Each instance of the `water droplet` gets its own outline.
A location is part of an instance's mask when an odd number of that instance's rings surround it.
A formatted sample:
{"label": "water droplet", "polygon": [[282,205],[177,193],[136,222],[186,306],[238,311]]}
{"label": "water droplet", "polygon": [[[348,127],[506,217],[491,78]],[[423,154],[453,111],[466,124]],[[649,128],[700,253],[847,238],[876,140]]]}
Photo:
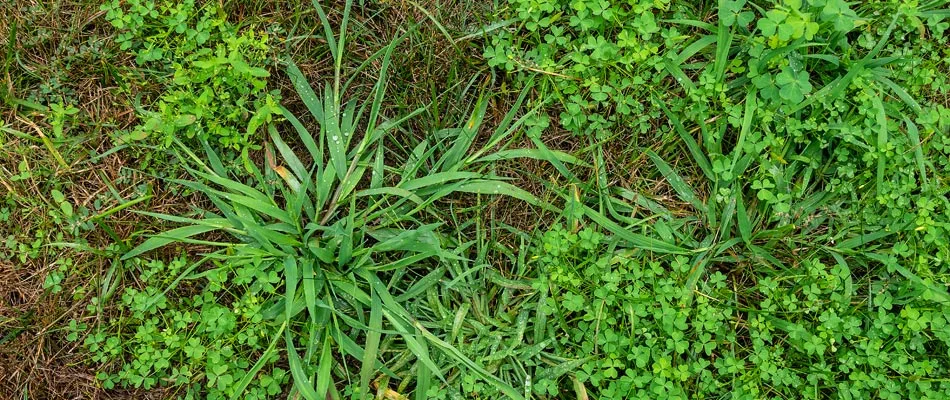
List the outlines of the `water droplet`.
{"label": "water droplet", "polygon": [[331,139],[335,142],[339,141],[338,140],[338,136],[334,135]]}

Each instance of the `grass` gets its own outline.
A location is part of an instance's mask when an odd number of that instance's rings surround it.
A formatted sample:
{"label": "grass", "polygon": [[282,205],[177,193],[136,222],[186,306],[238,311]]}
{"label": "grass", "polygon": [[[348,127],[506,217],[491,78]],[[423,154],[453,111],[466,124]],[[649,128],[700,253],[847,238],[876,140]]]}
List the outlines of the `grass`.
{"label": "grass", "polygon": [[685,398],[944,398],[949,392],[948,186],[948,7],[945,2],[733,1],[700,2],[434,1],[116,1],[65,0],[0,6],[3,44],[0,153],[0,397],[5,398],[475,398],[558,399]]}

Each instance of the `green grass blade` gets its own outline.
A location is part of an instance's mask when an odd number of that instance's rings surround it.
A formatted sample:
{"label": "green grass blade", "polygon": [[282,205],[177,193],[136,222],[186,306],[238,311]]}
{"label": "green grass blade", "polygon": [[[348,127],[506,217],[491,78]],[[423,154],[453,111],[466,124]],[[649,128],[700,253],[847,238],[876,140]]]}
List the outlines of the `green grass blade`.
{"label": "green grass blade", "polygon": [[744,150],[744,146],[748,133],[751,128],[752,122],[756,109],[757,104],[755,91],[750,90],[745,99],[745,104],[742,123],[740,128],[740,132],[733,153],[733,158],[732,163],[734,176],[740,173],[736,168],[738,161]]}
{"label": "green grass blade", "polygon": [[436,27],[453,47],[457,54],[461,56],[462,55],[462,51],[456,43],[456,42],[451,35],[441,23],[426,9],[419,4],[414,1],[410,0],[405,0],[410,4],[424,14]]}
{"label": "green grass blade", "polygon": [[338,49],[336,39],[331,25],[323,8],[320,3],[321,0],[312,0],[312,4],[316,10],[322,26],[324,30],[324,37],[331,52],[331,56],[335,59],[337,58]]}
{"label": "green grass blade", "polygon": [[443,253],[440,239],[435,230],[442,224],[438,223],[424,225],[414,229],[406,229],[384,228],[375,230],[367,231],[367,234],[378,241],[372,248],[373,252],[405,251],[416,252],[425,252],[429,251],[437,253]]}
{"label": "green grass blade", "polygon": [[591,359],[591,357],[586,357],[584,358],[576,359],[565,361],[559,364],[549,368],[545,368],[542,372],[537,375],[536,379],[550,379],[555,380],[566,374],[576,371]]}
{"label": "green grass blade", "polygon": [[[529,139],[534,143],[537,148],[539,155],[543,156],[545,160],[552,164],[558,172],[568,180],[568,182],[579,182],[579,180],[566,166],[558,157],[555,152],[549,149],[540,138],[533,137]],[[586,162],[583,166],[590,167]]]}
{"label": "green grass blade", "polygon": [[486,163],[504,160],[526,158],[544,161],[548,161],[554,159],[563,163],[582,166],[583,167],[590,167],[590,165],[573,155],[559,151],[536,149],[512,149],[500,151],[487,155],[474,161],[478,163]]}
{"label": "green grass blade", "polygon": [[314,268],[314,260],[309,258],[301,258],[299,265],[301,270],[304,293],[304,299],[311,321],[315,321],[319,318],[317,316],[316,303],[317,297],[315,281],[316,279]]}
{"label": "green grass blade", "polygon": [[752,225],[747,212],[741,193],[737,193],[735,197],[737,208],[736,206],[737,224],[739,229],[740,235],[744,242],[748,244],[751,243],[752,233]]}
{"label": "green grass blade", "polygon": [[[511,105],[508,111],[493,132],[492,135],[484,146],[473,154],[466,160],[466,164],[471,163],[485,152],[496,147],[502,140],[509,136],[514,132],[525,122],[526,118],[533,114],[536,110],[527,113],[512,124],[512,122],[519,111],[526,97],[533,87],[534,83],[534,78],[532,77],[525,83],[523,88],[515,102]],[[484,111],[479,112],[483,115],[479,118],[483,118]],[[477,125],[473,129],[478,130]],[[478,124],[482,123],[479,120]]]}
{"label": "green grass blade", "polygon": [[517,22],[518,21],[513,18],[484,25],[465,35],[452,40],[456,43],[476,38],[484,37],[488,33],[504,28]]}
{"label": "green grass blade", "polygon": [[276,355],[276,345],[281,337],[287,325],[285,320],[268,346],[252,367],[248,370],[242,379],[238,383],[230,399],[232,400],[236,400],[244,398],[246,388],[271,357]]}
{"label": "green grass blade", "polygon": [[[284,60],[287,65],[286,71],[297,92],[304,104],[313,116],[319,121],[324,121],[324,107],[321,100],[314,91],[312,87],[304,75],[293,61],[289,58]],[[285,108],[281,107],[282,114],[296,126],[300,125],[296,118],[288,111]]]}
{"label": "green grass blade", "polygon": [[697,197],[695,193],[672,168],[669,164],[668,164],[652,150],[647,150],[646,153],[651,159],[657,167],[660,172],[677,193],[682,200],[689,203],[704,215],[708,213],[706,205]]}
{"label": "green grass blade", "polygon": [[445,267],[439,267],[418,280],[402,294],[396,298],[396,302],[403,302],[408,301],[417,296],[423,293],[430,288],[440,282],[445,275],[446,270]]}
{"label": "green grass blade", "polygon": [[[714,61],[714,75],[717,83],[723,83],[725,79],[725,74],[726,66],[729,61],[729,54],[733,39],[733,34],[732,27],[725,26],[724,21],[720,18],[717,30],[716,41],[716,53]],[[723,4],[724,0],[719,0],[719,9],[723,11]]]}
{"label": "green grass blade", "polygon": [[377,354],[381,338],[382,324],[382,303],[379,297],[370,288],[371,303],[370,307],[369,328],[366,333],[366,339],[363,351],[362,364],[360,370],[360,395],[363,400],[369,398],[369,384],[373,374],[376,370]]}
{"label": "green grass blade", "polygon": [[873,97],[872,102],[876,110],[876,122],[878,126],[878,132],[876,140],[876,147],[881,154],[878,156],[876,176],[876,194],[880,197],[882,193],[886,163],[886,159],[883,155],[888,141],[887,122],[886,112],[883,104],[879,97]]}
{"label": "green grass blade", "polygon": [[685,90],[687,94],[696,92],[696,88],[695,84],[682,70],[677,64],[670,60],[665,60],[663,65],[667,72],[669,72],[675,79]]}
{"label": "green grass blade", "polygon": [[414,391],[414,398],[417,400],[429,400],[428,391],[432,384],[432,374],[428,368],[422,367],[416,368],[416,383]]}
{"label": "green grass blade", "polygon": [[303,369],[303,365],[299,356],[294,346],[292,337],[289,330],[285,330],[285,341],[287,345],[288,363],[291,374],[293,378],[293,386],[304,399],[309,400],[321,400],[314,389],[306,373]]}
{"label": "green grass blade", "polygon": [[491,385],[512,399],[523,400],[524,396],[512,387],[500,379],[488,372],[485,368],[471,360],[455,347],[438,338],[426,329],[419,322],[413,322],[413,324],[423,337],[468,369],[479,375]]}
{"label": "green grass blade", "polygon": [[175,242],[179,242],[196,235],[212,231],[218,229],[217,227],[204,225],[193,225],[173,229],[151,237],[141,244],[123,255],[120,259],[126,260],[139,255]]}
{"label": "green grass blade", "polygon": [[655,99],[656,104],[660,106],[674,127],[674,129],[687,146],[687,148],[695,161],[705,175],[710,181],[715,182],[716,178],[709,161],[701,147],[685,128],[678,116],[673,113],[659,99]]}
{"label": "green grass blade", "polygon": [[384,316],[392,325],[395,330],[400,333],[408,348],[422,365],[425,368],[438,377],[441,381],[445,382],[446,380],[441,370],[432,360],[429,355],[428,346],[416,337],[417,333],[411,329],[411,323],[405,322],[411,318],[409,313],[391,296],[385,284],[373,272],[363,269],[359,271],[366,280],[370,282],[373,289],[380,298],[384,306],[383,311]]}
{"label": "green grass blade", "polygon": [[378,117],[384,101],[387,87],[388,77],[388,70],[391,63],[391,56],[397,44],[402,40],[401,36],[391,42],[387,47],[381,63],[380,71],[374,89],[374,94],[373,101],[370,108],[370,112],[367,123],[366,133],[356,152],[361,153],[370,143],[374,132],[376,132]]}
{"label": "green grass blade", "polygon": [[835,247],[837,250],[852,250],[860,246],[864,246],[877,240],[897,233],[896,231],[879,230],[868,234],[861,234],[840,242]]}
{"label": "green grass blade", "polygon": [[338,106],[336,106],[330,89],[327,87],[324,91],[324,118],[321,122],[326,132],[325,138],[327,146],[329,150],[330,162],[336,172],[337,178],[342,181],[345,177],[347,169],[346,143],[346,138],[344,138],[340,123],[341,112]]}
{"label": "green grass blade", "polygon": [[307,169],[296,155],[282,139],[274,126],[268,126],[268,130],[271,140],[281,156],[293,172],[299,182],[304,182],[309,180],[310,175]]}
{"label": "green grass blade", "polygon": [[201,144],[204,150],[212,169],[214,173],[220,176],[227,176],[227,172],[220,159],[216,153],[211,147],[206,140],[201,140]]}
{"label": "green grass blade", "polygon": [[[186,168],[193,176],[198,177],[218,185],[230,191],[229,196],[232,194],[236,195],[240,194],[244,198],[248,199],[253,202],[273,205],[274,203],[271,198],[256,189],[237,181],[212,174],[208,174],[186,167]],[[204,193],[212,193],[220,196],[223,192],[212,188],[199,182],[178,180],[170,180],[173,182],[178,183]]]}
{"label": "green grass blade", "polygon": [[706,35],[701,37],[683,48],[683,49],[676,57],[673,62],[677,65],[681,65],[694,55],[710,45],[717,42],[717,36],[713,35]]}
{"label": "green grass blade", "polygon": [[492,195],[506,195],[549,210],[556,211],[555,207],[539,199],[532,194],[520,188],[509,183],[495,180],[474,180],[460,185],[456,190],[462,192]]}
{"label": "green grass blade", "polygon": [[922,109],[921,105],[905,90],[892,80],[884,76],[875,76],[876,80],[882,83],[890,89],[906,104],[910,107],[914,113],[920,113]]}
{"label": "green grass blade", "polygon": [[372,196],[385,195],[401,197],[409,200],[417,204],[423,204],[423,199],[411,191],[400,188],[386,187],[381,187],[379,188],[375,188],[367,189],[356,192],[356,197]]}
{"label": "green grass blade", "polygon": [[374,162],[371,175],[370,189],[379,189],[383,187],[383,179],[385,172],[385,147],[379,144],[376,148],[376,154],[374,158]]}
{"label": "green grass blade", "polygon": [[580,205],[585,215],[600,226],[614,234],[618,237],[628,242],[633,246],[642,249],[659,253],[680,254],[686,254],[688,251],[674,244],[665,242],[651,237],[629,231],[600,213],[584,205]]}
{"label": "green grass blade", "polygon": [[318,366],[318,371],[316,379],[317,385],[316,392],[319,397],[325,399],[330,397],[329,394],[330,389],[333,385],[333,379],[331,373],[331,368],[333,364],[333,359],[331,343],[331,337],[329,334],[325,334],[320,358]]}
{"label": "green grass blade", "polygon": [[712,24],[705,22],[696,20],[682,19],[662,19],[661,22],[682,25],[690,26],[708,31],[709,32],[716,32],[716,26]]}
{"label": "green grass blade", "polygon": [[723,208],[718,231],[720,238],[731,236],[731,232],[733,220],[733,216],[735,215],[737,201],[734,195],[732,198],[726,201],[726,204]]}
{"label": "green grass blade", "polygon": [[[319,397],[306,373],[303,369],[303,365],[295,346],[290,330],[284,330],[289,369],[293,378],[293,387],[307,400],[326,400]],[[299,280],[299,275],[298,266],[294,257],[289,256],[284,259],[285,294],[284,299],[285,304],[284,323],[289,323],[294,314],[294,309],[293,305]]]}
{"label": "green grass blade", "polygon": [[907,131],[910,142],[914,149],[916,163],[918,167],[921,182],[926,185],[928,182],[926,171],[926,165],[921,140],[920,142],[919,131],[916,125],[908,117],[904,116],[904,121],[907,127]]}
{"label": "green grass blade", "polygon": [[335,62],[334,101],[336,106],[339,106],[342,100],[341,95],[342,64],[343,54],[345,47],[346,36],[350,13],[353,4],[353,0],[346,0],[343,13],[341,20],[338,39],[335,53],[334,54]]}
{"label": "green grass blade", "polygon": [[[697,255],[691,262],[692,267],[688,273],[685,285],[687,292],[684,297],[683,301],[687,304],[692,300],[698,281],[704,276],[710,260],[708,256],[710,251],[708,250]],[[708,241],[703,243],[705,244],[709,242]]]}
{"label": "green grass blade", "polygon": [[470,148],[478,132],[485,115],[488,104],[487,98],[484,93],[479,95],[476,105],[464,127],[460,130],[458,135],[449,150],[445,152],[439,162],[440,169],[443,171],[454,171],[460,169],[462,165],[461,161]]}
{"label": "green grass blade", "polygon": [[950,295],[944,287],[929,283],[899,263],[893,262],[886,256],[882,254],[872,253],[866,253],[867,257],[886,265],[890,269],[896,271],[905,278],[913,283],[930,291],[933,296],[939,303],[950,304]]}
{"label": "green grass blade", "polygon": [[[320,165],[323,161],[324,155],[322,147],[318,146],[313,136],[293,114],[285,108],[281,107],[281,112],[284,118],[288,120],[297,132],[300,139],[309,153],[311,159],[315,163],[318,173],[322,172],[322,166]],[[322,121],[322,117],[317,119]]]}
{"label": "green grass blade", "polygon": [[398,185],[398,187],[405,190],[417,192],[421,189],[428,188],[435,185],[444,185],[448,183],[462,180],[475,179],[482,177],[482,174],[471,172],[447,171],[449,172],[439,172],[404,182]]}

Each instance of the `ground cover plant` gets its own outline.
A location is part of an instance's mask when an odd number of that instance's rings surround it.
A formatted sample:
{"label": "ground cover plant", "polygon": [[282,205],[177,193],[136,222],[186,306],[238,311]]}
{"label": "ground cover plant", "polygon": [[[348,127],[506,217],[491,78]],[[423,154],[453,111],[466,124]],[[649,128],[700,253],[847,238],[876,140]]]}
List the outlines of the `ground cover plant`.
{"label": "ground cover plant", "polygon": [[950,7],[945,1],[725,0],[691,2],[667,0],[330,1],[68,0],[3,5],[2,116],[0,139],[0,398],[427,399],[947,398],[950,394],[950,229],[947,175],[950,169]]}
{"label": "ground cover plant", "polygon": [[116,41],[120,49],[135,55],[135,65],[151,78],[157,79],[165,88],[151,107],[142,110],[139,125],[120,137],[121,141],[146,140],[162,148],[168,148],[175,139],[196,143],[196,139],[218,146],[235,150],[245,158],[253,145],[250,140],[260,126],[269,123],[277,109],[275,94],[266,92],[268,72],[263,66],[269,54],[268,34],[250,29],[242,29],[226,20],[220,7],[213,3],[197,4],[193,1],[175,2],[134,1],[121,3],[117,0],[101,5],[105,18],[117,31]]}

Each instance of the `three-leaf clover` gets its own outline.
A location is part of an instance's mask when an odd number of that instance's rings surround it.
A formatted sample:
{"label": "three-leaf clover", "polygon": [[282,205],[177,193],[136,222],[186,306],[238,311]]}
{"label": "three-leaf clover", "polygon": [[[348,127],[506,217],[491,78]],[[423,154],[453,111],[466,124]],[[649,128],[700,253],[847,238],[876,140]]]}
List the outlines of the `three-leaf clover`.
{"label": "three-leaf clover", "polygon": [[781,10],[770,10],[766,12],[765,18],[762,18],[757,21],[757,26],[764,36],[771,36],[775,34],[782,22],[784,22],[788,15],[787,13]]}
{"label": "three-leaf clover", "polygon": [[823,3],[821,14],[824,19],[833,21],[834,28],[839,31],[848,31],[854,28],[858,17],[855,11],[851,10],[848,2],[841,0],[823,0],[815,3],[814,6],[822,6]]}
{"label": "three-leaf clover", "polygon": [[798,103],[804,100],[804,96],[812,91],[813,87],[809,82],[809,77],[807,71],[795,71],[789,67],[784,67],[780,73],[776,77],[776,82],[780,87],[779,95],[791,104]]}
{"label": "three-leaf clover", "polygon": [[723,3],[719,11],[719,17],[723,24],[725,26],[729,27],[737,24],[741,26],[747,26],[754,18],[754,13],[750,11],[742,11],[747,0],[726,0]]}

